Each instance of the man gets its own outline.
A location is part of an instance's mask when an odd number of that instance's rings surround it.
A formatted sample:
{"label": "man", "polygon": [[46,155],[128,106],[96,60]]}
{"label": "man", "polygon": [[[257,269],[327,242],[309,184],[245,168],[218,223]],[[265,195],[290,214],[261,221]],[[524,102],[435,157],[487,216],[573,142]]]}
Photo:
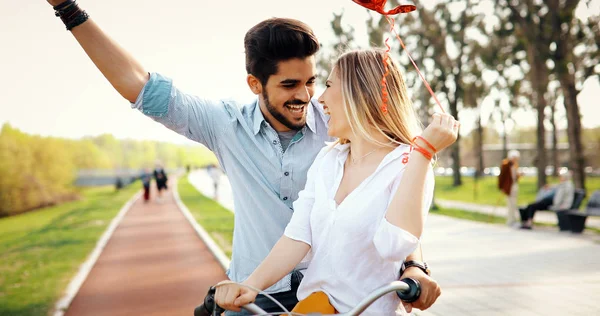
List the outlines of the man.
{"label": "man", "polygon": [[219,200],[219,195],[218,195],[220,179],[221,177],[221,172],[220,167],[219,167],[214,164],[209,164],[206,169],[209,176],[213,182],[213,199],[215,200]]}
{"label": "man", "polygon": [[517,215],[518,179],[519,179],[518,166],[518,162],[521,154],[515,150],[508,151],[508,157],[502,161],[502,164],[500,169],[500,173],[498,177],[498,188],[506,195],[507,205],[507,219],[506,223],[508,226],[512,226],[516,223]]}
{"label": "man", "polygon": [[167,184],[168,178],[163,166],[161,165],[163,164],[158,161],[157,160],[155,170],[153,171],[153,175],[155,179],[158,194],[157,199],[159,203],[162,203],[162,197],[163,191],[167,189]]}
{"label": "man", "polygon": [[534,215],[537,210],[545,210],[547,209],[552,211],[567,210],[571,208],[574,199],[575,189],[573,184],[571,170],[560,174],[560,183],[549,190],[551,193],[546,195],[538,201],[535,202],[528,205],[524,208],[519,209],[522,221],[521,229],[532,229]]}
{"label": "man", "polygon": [[[233,191],[235,210],[235,219],[232,260],[228,275],[234,281],[243,281],[265,257],[282,234],[293,213],[293,202],[306,183],[307,170],[325,142],[331,140],[327,135],[327,119],[317,101],[313,99],[316,78],[315,55],[319,48],[319,44],[311,29],[300,21],[288,19],[271,19],[263,21],[249,30],[244,39],[246,57],[247,83],[253,93],[258,96],[256,101],[241,107],[231,101],[212,101],[185,94],[174,87],[171,79],[156,73],[149,74],[137,61],[114,42],[71,0],[48,0],[91,59],[116,90],[138,110],[176,132],[205,145],[216,155],[222,168],[228,175]],[[405,304],[408,311],[413,307],[426,310],[437,298],[441,292],[436,282],[424,273],[429,270],[417,261],[422,260],[419,249],[406,259],[411,262],[403,272],[402,277],[411,277],[420,281],[423,288],[421,298],[413,304]],[[290,309],[297,303],[296,291],[302,275],[298,268],[266,291]],[[269,312],[281,311],[269,300],[258,296],[256,303]]]}

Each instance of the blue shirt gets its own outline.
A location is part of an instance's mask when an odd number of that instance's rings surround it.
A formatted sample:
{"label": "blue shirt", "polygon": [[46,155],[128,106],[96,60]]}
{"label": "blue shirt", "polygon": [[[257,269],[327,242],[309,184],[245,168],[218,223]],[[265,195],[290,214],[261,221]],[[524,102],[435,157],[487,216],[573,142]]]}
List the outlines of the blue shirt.
{"label": "blue shirt", "polygon": [[[227,273],[230,279],[237,282],[243,282],[264,259],[282,235],[293,214],[292,203],[298,198],[298,194],[305,186],[308,170],[318,153],[331,138],[327,134],[327,118],[316,100],[311,100],[307,110],[306,125],[294,136],[285,152],[282,147],[277,133],[264,118],[257,101],[241,106],[230,100],[209,100],[183,93],[173,85],[172,80],[153,72],[148,81],[132,106],[172,130],[206,146],[216,155],[232,186],[235,214],[231,265]],[[290,290],[290,274],[266,291],[272,293]]]}

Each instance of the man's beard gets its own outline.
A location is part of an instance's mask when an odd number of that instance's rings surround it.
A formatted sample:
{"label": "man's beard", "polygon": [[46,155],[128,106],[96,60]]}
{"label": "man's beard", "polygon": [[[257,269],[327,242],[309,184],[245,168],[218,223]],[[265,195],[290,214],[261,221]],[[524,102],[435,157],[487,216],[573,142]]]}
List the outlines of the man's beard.
{"label": "man's beard", "polygon": [[[292,122],[273,106],[270,104],[268,94],[265,88],[262,94],[266,108],[273,117],[278,121],[289,129],[298,131],[302,129],[306,124],[306,113],[304,119],[302,123],[296,123]],[[309,104],[303,101],[298,99],[293,100],[285,101],[284,105],[302,105],[309,106]],[[309,109],[303,109],[306,111]]]}

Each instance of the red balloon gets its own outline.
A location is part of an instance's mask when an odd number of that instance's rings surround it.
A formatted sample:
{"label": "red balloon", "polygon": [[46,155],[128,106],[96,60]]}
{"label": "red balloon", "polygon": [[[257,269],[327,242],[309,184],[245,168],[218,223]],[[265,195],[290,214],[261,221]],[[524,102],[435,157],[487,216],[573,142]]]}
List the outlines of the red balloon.
{"label": "red balloon", "polygon": [[401,4],[394,8],[386,12],[384,9],[387,0],[351,0],[354,2],[366,8],[377,12],[384,15],[393,15],[401,13],[407,13],[416,10],[416,7],[410,0],[408,4]]}

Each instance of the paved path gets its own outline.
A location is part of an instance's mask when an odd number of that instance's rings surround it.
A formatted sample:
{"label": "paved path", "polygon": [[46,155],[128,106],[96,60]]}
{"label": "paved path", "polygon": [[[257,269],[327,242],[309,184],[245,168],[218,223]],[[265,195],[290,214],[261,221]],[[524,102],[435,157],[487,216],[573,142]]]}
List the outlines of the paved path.
{"label": "paved path", "polygon": [[[423,245],[423,251],[426,259],[432,268],[434,277],[442,287],[443,294],[432,308],[424,312],[417,312],[418,315],[526,315],[591,315],[600,315],[600,235],[594,234],[576,235],[558,232],[554,227],[542,228],[531,231],[524,231],[500,225],[486,224],[430,214],[427,221]],[[205,183],[198,188],[206,195],[212,196],[211,181],[203,171],[196,171],[190,176],[194,183]],[[231,205],[231,192],[225,192],[230,189],[223,180],[219,195],[222,205]]]}
{"label": "paved path", "polygon": [[70,316],[89,315],[192,315],[194,308],[201,303],[210,285],[226,278],[224,271],[198,236],[176,205],[170,188],[161,204],[155,201],[146,204],[139,198],[124,217],[112,236],[66,313]]}

